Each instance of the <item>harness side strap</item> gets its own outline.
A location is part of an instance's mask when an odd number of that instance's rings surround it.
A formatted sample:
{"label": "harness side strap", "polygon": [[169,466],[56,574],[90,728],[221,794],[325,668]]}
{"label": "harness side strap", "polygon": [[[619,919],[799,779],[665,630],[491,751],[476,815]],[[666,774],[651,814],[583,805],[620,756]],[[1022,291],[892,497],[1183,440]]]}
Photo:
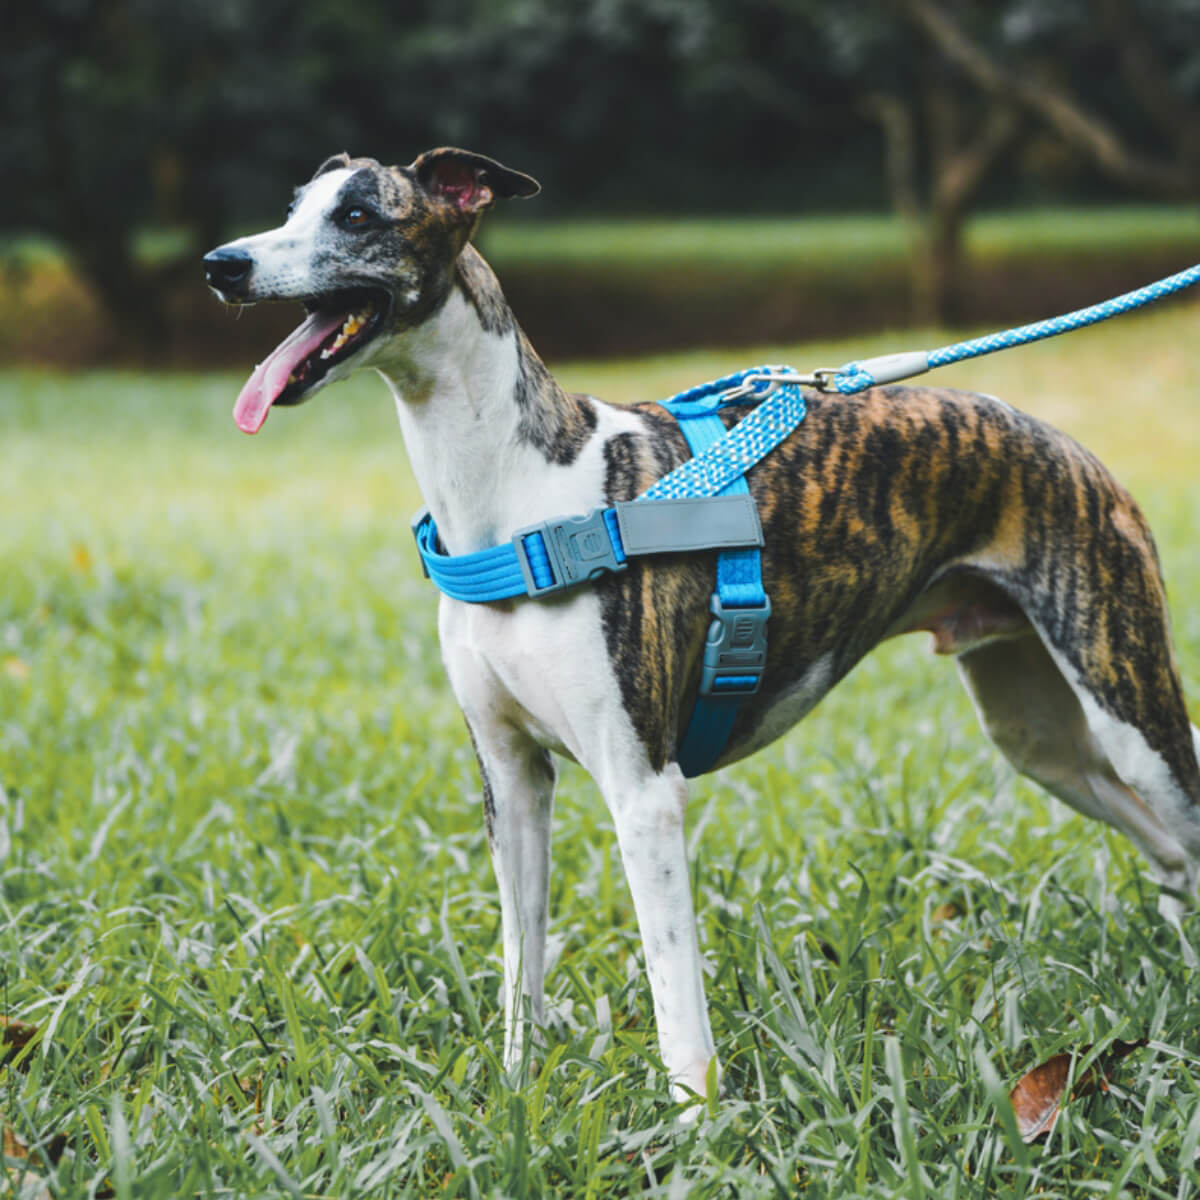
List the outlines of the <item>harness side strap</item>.
{"label": "harness side strap", "polygon": [[[723,753],[744,699],[757,691],[766,662],[767,632],[770,604],[763,587],[759,548],[726,551],[717,556],[715,588],[709,604],[713,618],[707,631],[699,690],[690,717],[679,742],[677,759],[685,777],[692,778],[710,771]],[[722,420],[714,414],[689,414],[678,421],[693,453],[692,463],[727,437]],[[726,483],[721,495],[754,503],[743,473]]]}

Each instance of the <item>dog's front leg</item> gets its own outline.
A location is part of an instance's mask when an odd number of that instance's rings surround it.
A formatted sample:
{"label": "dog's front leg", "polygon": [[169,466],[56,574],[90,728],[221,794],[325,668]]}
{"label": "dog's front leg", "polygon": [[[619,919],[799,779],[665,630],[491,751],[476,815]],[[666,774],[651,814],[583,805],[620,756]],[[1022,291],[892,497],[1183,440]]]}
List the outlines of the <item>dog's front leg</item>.
{"label": "dog's front leg", "polygon": [[715,1051],[704,994],[697,931],[691,894],[684,830],[687,787],[679,768],[672,763],[661,775],[647,770],[639,778],[604,781],[601,785],[612,816],[642,938],[662,1058],[671,1080],[673,1097],[681,1101],[693,1093],[703,1096]]}
{"label": "dog's front leg", "polygon": [[484,787],[484,810],[490,850],[501,903],[503,956],[504,1064],[509,1070],[521,1062],[526,1026],[523,998],[529,998],[528,1018],[536,1029],[544,1023],[544,980],[550,858],[551,822],[555,769],[550,755],[518,731],[493,728],[485,722],[471,728]]}

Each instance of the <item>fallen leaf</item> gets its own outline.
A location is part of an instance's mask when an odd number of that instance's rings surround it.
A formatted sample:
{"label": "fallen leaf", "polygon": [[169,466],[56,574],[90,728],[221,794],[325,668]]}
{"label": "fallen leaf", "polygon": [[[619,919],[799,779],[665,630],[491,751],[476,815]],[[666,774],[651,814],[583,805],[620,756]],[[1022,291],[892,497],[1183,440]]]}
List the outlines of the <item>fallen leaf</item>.
{"label": "fallen leaf", "polygon": [[6,1064],[22,1050],[38,1033],[38,1027],[28,1022],[0,1016],[0,1065]]}
{"label": "fallen leaf", "polygon": [[[1064,1052],[1052,1057],[1023,1076],[1012,1090],[1010,1096],[1019,1132],[1026,1143],[1050,1133],[1061,1109],[1070,1073],[1072,1053]],[[1085,1071],[1075,1078],[1075,1089],[1070,1098],[1075,1099],[1099,1090],[1107,1090],[1113,1065],[1134,1050],[1147,1044],[1146,1038],[1126,1043],[1118,1039]],[[1078,1058],[1086,1057],[1093,1047],[1089,1044],[1082,1047],[1075,1053]]]}
{"label": "fallen leaf", "polygon": [[28,1148],[21,1143],[10,1127],[4,1124],[0,1138],[0,1145],[4,1156],[8,1158],[23,1159],[28,1157]]}
{"label": "fallen leaf", "polygon": [[52,1200],[51,1194],[47,1188],[43,1178],[23,1165],[29,1156],[29,1150],[17,1137],[10,1127],[5,1124],[0,1129],[0,1148],[6,1160],[16,1160],[16,1165],[6,1164],[1,1178],[7,1176],[9,1183],[9,1190],[5,1193],[14,1197],[18,1200]]}
{"label": "fallen leaf", "polygon": [[[30,1158],[30,1149],[21,1142],[10,1126],[0,1121],[0,1148],[5,1159],[22,1160]],[[67,1144],[66,1135],[59,1133],[49,1140],[38,1154],[44,1154],[46,1159],[55,1164],[60,1160]]]}

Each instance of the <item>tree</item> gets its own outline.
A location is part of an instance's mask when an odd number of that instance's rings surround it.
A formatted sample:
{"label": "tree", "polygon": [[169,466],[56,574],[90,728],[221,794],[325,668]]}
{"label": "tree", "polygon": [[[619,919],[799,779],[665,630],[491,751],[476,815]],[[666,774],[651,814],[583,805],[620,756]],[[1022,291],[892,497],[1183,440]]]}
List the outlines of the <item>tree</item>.
{"label": "tree", "polygon": [[1175,200],[1195,198],[1200,191],[1200,8],[1191,0],[947,0],[849,0],[823,16],[828,48],[849,82],[878,81],[862,95],[861,108],[882,129],[892,204],[913,231],[915,307],[919,318],[951,323],[962,317],[962,237],[965,218],[1004,165],[1011,163],[1031,175],[1019,152],[1037,142],[1053,141],[1065,151],[1056,157],[1078,176],[1087,168],[1126,191]]}
{"label": "tree", "polygon": [[[923,320],[954,320],[962,314],[962,233],[966,216],[982,200],[1014,195],[1018,174],[1030,178],[1025,150],[1039,139],[1067,148],[1077,178],[1177,197],[1200,191],[1200,6],[1190,0],[794,0],[360,0],[43,0],[18,8],[0,65],[0,158],[17,184],[0,193],[0,228],[39,230],[59,239],[117,321],[122,343],[151,351],[165,343],[171,283],[198,278],[198,255],[223,238],[281,212],[286,193],[330,152],[345,149],[402,162],[438,142],[480,148],[538,176],[546,186],[542,214],[559,204],[581,211],[805,211],[877,207],[885,193],[913,231],[915,307]],[[176,235],[146,254],[144,231],[164,227]]]}
{"label": "tree", "polygon": [[1006,4],[999,12],[975,0],[950,6],[935,0],[896,0],[899,11],[914,29],[985,96],[997,104],[1023,109],[1102,173],[1129,190],[1177,199],[1200,195],[1200,9],[1190,0],[1035,0]]}
{"label": "tree", "polygon": [[[396,106],[408,99],[411,113],[420,110],[395,69],[394,43],[379,33],[402,15],[383,0],[362,0],[353,7],[317,0],[299,6],[277,0],[43,0],[19,9],[17,30],[0,59],[0,82],[9,118],[0,129],[0,158],[14,165],[10,178],[21,182],[0,195],[0,226],[39,230],[58,238],[116,321],[120,345],[153,354],[164,345],[168,322],[165,298],[173,280],[199,277],[198,258],[239,222],[282,209],[287,190],[355,126],[367,137],[379,134],[377,95],[389,86]],[[149,255],[139,246],[145,230],[164,227],[183,233],[165,250]],[[403,134],[405,123],[392,107],[389,134]]]}

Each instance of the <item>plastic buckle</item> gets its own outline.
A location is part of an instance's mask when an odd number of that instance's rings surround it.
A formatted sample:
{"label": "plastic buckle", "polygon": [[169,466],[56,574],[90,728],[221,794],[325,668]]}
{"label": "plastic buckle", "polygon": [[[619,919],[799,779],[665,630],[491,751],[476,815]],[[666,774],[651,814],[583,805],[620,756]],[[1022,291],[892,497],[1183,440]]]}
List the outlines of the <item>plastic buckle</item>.
{"label": "plastic buckle", "polygon": [[759,608],[725,608],[718,593],[713,593],[710,606],[714,619],[709,628],[705,647],[700,685],[700,696],[744,696],[757,692],[765,666],[767,645],[766,628],[771,612],[769,598]]}
{"label": "plastic buckle", "polygon": [[[518,530],[512,538],[527,592],[534,597],[577,585],[605,574],[625,570],[626,564],[618,559],[604,516],[606,509],[597,507],[585,516],[557,518]],[[537,583],[530,562],[526,538],[540,533],[553,580],[544,586]]]}

